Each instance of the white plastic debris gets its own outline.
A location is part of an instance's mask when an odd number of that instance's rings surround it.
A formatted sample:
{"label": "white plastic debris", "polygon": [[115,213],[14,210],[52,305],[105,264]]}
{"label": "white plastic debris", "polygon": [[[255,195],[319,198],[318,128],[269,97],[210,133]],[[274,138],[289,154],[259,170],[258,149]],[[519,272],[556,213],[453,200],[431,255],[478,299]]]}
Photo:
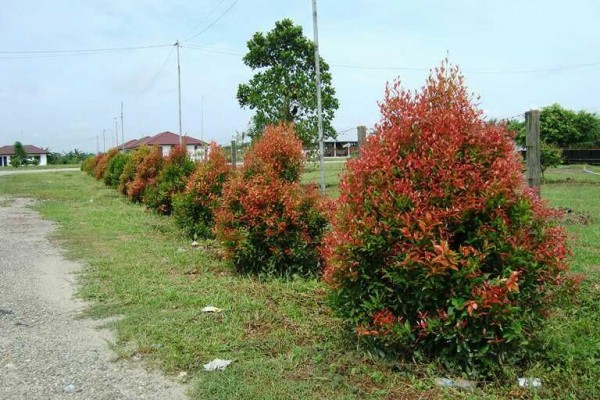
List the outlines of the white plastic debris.
{"label": "white plastic debris", "polygon": [[452,387],[462,389],[471,389],[477,386],[475,382],[463,379],[457,379],[455,380],[447,378],[436,378],[435,382],[437,386],[446,387]]}
{"label": "white plastic debris", "polygon": [[541,379],[537,378],[518,378],[518,383],[520,387],[531,387],[536,388],[541,387]]}
{"label": "white plastic debris", "polygon": [[210,313],[218,313],[222,312],[222,309],[212,306],[207,306],[205,307],[204,307],[200,310],[201,312]]}
{"label": "white plastic debris", "polygon": [[192,247],[198,247],[200,245],[199,242],[195,241],[194,240],[191,244]]}
{"label": "white plastic debris", "polygon": [[217,371],[215,370],[223,371],[228,365],[232,363],[232,360],[231,360],[214,359],[214,360],[208,363],[203,366],[206,371]]}

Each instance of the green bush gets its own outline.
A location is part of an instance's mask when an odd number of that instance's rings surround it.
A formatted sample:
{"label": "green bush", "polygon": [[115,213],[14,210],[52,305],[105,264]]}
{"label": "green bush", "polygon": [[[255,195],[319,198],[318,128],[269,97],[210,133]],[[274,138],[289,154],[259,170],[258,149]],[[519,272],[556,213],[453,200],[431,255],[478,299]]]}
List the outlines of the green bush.
{"label": "green bush", "polygon": [[446,365],[460,368],[473,375],[494,373],[503,362],[517,362],[528,357],[528,346],[557,297],[573,285],[562,285],[569,281],[564,231],[553,222],[553,212],[530,192],[524,190],[520,164],[511,136],[502,125],[487,124],[473,105],[457,69],[444,66],[434,71],[421,92],[415,93],[400,89],[398,81],[386,90],[385,100],[381,105],[382,119],[376,127],[377,134],[369,138],[359,157],[349,161],[340,186],[339,208],[324,250],[327,262],[324,278],[332,286],[332,305],[363,342],[397,355],[436,357]]}
{"label": "green bush", "polygon": [[92,175],[97,163],[97,157],[92,155],[84,159],[81,165],[81,171],[86,172],[90,175]]}
{"label": "green bush", "polygon": [[189,237],[196,238],[213,238],[212,229],[214,225],[214,212],[220,203],[223,185],[230,179],[233,174],[232,168],[227,161],[227,154],[216,143],[211,142],[208,158],[205,162],[198,163],[195,170],[188,181],[184,192],[175,194],[173,198],[173,215],[178,226],[184,230]]}
{"label": "green bush", "polygon": [[143,145],[135,150],[128,154],[127,160],[123,168],[123,170],[119,178],[119,182],[117,188],[119,192],[125,195],[128,195],[127,186],[135,180],[137,166],[147,157],[151,150],[148,146]]}
{"label": "green bush", "polygon": [[124,153],[118,153],[113,156],[108,162],[107,168],[103,177],[104,183],[109,186],[116,188],[118,185],[125,166],[129,158],[129,155]]}
{"label": "green bush", "polygon": [[118,149],[113,148],[106,153],[99,154],[96,159],[97,159],[92,175],[93,175],[95,179],[99,180],[103,180],[108,168],[108,165],[111,159],[119,153]]}
{"label": "green bush", "polygon": [[143,201],[145,205],[163,214],[170,215],[172,211],[172,198],[174,194],[182,192],[186,188],[187,179],[194,169],[195,165],[189,156],[185,148],[180,146],[176,146],[171,149],[169,156],[164,161],[163,166],[155,181],[151,184],[146,185],[143,196]]}
{"label": "green bush", "polygon": [[547,168],[553,168],[557,167],[562,164],[563,160],[562,155],[562,149],[554,144],[548,143],[541,141],[540,144],[540,160],[542,177]]}
{"label": "green bush", "polygon": [[229,258],[238,272],[269,276],[314,275],[321,271],[322,259],[319,250],[322,236],[327,225],[327,201],[312,187],[303,187],[299,182],[303,158],[301,141],[296,138],[292,125],[283,125],[267,127],[262,137],[256,141],[246,155],[241,172],[224,186],[221,206],[217,209],[215,217],[215,231],[217,239],[222,243]]}

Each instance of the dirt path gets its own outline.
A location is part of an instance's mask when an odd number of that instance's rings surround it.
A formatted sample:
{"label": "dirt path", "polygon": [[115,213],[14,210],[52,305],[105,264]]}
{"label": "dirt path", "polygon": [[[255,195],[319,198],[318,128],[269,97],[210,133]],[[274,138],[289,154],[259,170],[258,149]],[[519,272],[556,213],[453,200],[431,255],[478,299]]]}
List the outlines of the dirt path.
{"label": "dirt path", "polygon": [[28,174],[37,173],[56,172],[79,171],[79,168],[69,167],[71,168],[60,168],[38,169],[18,169],[0,170],[0,176],[10,175],[15,174]]}
{"label": "dirt path", "polygon": [[108,331],[97,329],[100,322],[77,317],[85,304],[73,299],[73,273],[81,268],[80,264],[65,260],[59,249],[52,245],[47,238],[54,228],[51,222],[42,220],[37,213],[27,207],[32,201],[25,199],[8,200],[9,206],[0,206],[0,331],[0,399],[84,399],[88,400],[145,399],[184,399],[184,387],[165,378],[157,372],[149,372],[132,362],[113,362],[115,355],[107,348],[112,336]]}

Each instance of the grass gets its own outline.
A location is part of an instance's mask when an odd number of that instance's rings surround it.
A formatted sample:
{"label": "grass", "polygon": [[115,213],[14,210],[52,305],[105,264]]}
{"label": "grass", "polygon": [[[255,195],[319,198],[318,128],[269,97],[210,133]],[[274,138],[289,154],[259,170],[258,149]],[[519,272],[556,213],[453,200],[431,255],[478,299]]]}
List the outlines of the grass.
{"label": "grass", "polygon": [[43,170],[48,169],[71,168],[79,168],[81,164],[51,164],[49,165],[42,166],[36,165],[29,165],[21,166],[17,168],[10,166],[2,167],[1,166],[0,171],[9,170],[36,170],[41,169]]}
{"label": "grass", "polygon": [[[339,186],[340,174],[343,172],[345,164],[345,160],[332,160],[325,163],[325,174],[326,194],[332,197],[339,197]],[[313,183],[320,185],[321,180],[320,165],[316,162],[312,162],[306,164],[305,171],[302,177],[302,183]]]}
{"label": "grass", "polygon": [[[383,359],[360,348],[326,306],[326,287],[318,280],[262,281],[235,275],[227,263],[221,260],[215,244],[209,240],[196,249],[179,232],[171,219],[148,212],[80,172],[57,172],[50,175],[16,175],[0,177],[0,196],[27,196],[41,200],[36,207],[45,217],[60,224],[52,240],[67,248],[69,257],[83,261],[86,267],[79,277],[80,296],[91,302],[87,314],[96,318],[122,316],[109,322],[116,334],[115,350],[120,357],[141,356],[147,363],[175,376],[185,370],[191,383],[192,398],[247,399],[364,399],[463,398],[468,399],[541,398],[598,398],[600,394],[600,366],[600,250],[596,248],[600,238],[600,205],[596,200],[600,195],[600,183],[571,181],[546,185],[542,192],[553,204],[591,215],[592,223],[585,225],[568,225],[574,248],[573,269],[589,273],[575,304],[565,305],[554,314],[542,331],[541,354],[520,372],[508,371],[509,375],[542,377],[543,387],[535,392],[515,386],[514,381],[487,384],[468,392],[436,387],[433,380],[441,374],[433,364],[419,364]],[[201,366],[215,358],[235,359],[234,363],[224,372],[204,373]],[[337,181],[333,178],[344,168],[342,163],[328,163],[329,193],[337,194]],[[198,311],[207,304],[225,309],[221,314],[205,314]],[[312,168],[304,177],[305,182],[318,180],[318,168]],[[568,177],[576,174],[563,171],[547,171]]]}

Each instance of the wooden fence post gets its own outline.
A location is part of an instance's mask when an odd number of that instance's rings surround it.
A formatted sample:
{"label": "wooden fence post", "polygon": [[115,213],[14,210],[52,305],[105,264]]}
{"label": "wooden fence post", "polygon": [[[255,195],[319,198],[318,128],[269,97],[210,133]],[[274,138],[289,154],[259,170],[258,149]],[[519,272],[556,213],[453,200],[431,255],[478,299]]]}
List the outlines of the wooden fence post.
{"label": "wooden fence post", "polygon": [[526,177],[528,186],[533,189],[540,196],[541,179],[540,148],[540,110],[531,110],[525,113],[526,125],[526,162],[527,166]]}
{"label": "wooden fence post", "polygon": [[231,156],[233,169],[236,169],[237,163],[237,155],[236,142],[235,140],[231,142]]}
{"label": "wooden fence post", "polygon": [[357,126],[358,144],[359,150],[363,146],[366,140],[367,129],[366,126]]}

